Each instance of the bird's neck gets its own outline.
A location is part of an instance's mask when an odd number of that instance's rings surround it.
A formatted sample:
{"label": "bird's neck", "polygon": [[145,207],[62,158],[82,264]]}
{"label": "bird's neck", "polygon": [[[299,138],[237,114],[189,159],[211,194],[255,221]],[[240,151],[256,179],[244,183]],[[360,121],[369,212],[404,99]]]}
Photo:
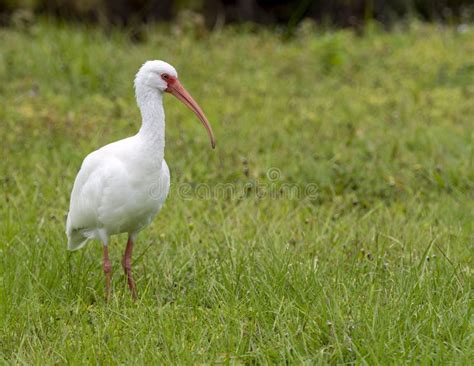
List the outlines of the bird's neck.
{"label": "bird's neck", "polygon": [[142,120],[142,125],[137,135],[140,139],[144,148],[148,152],[153,154],[154,159],[163,160],[164,156],[165,138],[165,115],[163,105],[163,93],[157,90],[149,88],[142,88],[138,87],[136,90],[137,103],[141,112]]}

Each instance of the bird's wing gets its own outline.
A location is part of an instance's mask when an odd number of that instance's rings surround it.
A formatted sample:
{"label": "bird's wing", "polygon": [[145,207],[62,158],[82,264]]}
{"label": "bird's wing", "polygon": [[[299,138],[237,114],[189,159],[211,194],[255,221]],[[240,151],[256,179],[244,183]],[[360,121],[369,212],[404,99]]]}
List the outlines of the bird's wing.
{"label": "bird's wing", "polygon": [[86,157],[76,178],[71,195],[71,199],[66,228],[66,232],[69,237],[74,230],[93,230],[101,227],[100,214],[104,199],[110,192],[108,192],[111,179],[119,180],[127,175],[121,162],[117,159],[101,150],[97,150]]}

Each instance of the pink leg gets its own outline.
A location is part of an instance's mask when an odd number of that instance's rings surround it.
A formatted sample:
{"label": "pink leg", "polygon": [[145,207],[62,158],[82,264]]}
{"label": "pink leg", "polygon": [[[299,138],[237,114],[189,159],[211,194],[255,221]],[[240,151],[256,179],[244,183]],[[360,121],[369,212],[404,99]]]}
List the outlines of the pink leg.
{"label": "pink leg", "polygon": [[111,264],[109,259],[108,250],[108,246],[104,244],[103,259],[103,268],[106,278],[106,290],[105,297],[108,302],[110,295],[111,274]]}
{"label": "pink leg", "polygon": [[129,235],[125,252],[122,261],[122,265],[124,269],[125,274],[127,275],[128,283],[132,296],[134,300],[137,298],[135,283],[132,276],[131,267],[131,259],[133,248],[133,240],[132,235]]}

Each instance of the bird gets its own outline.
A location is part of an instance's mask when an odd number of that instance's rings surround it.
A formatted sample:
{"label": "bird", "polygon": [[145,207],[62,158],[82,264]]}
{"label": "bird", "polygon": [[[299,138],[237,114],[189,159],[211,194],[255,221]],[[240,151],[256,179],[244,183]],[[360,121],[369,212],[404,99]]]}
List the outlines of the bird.
{"label": "bird", "polygon": [[136,101],[141,113],[141,127],[135,135],[106,145],[86,156],[75,179],[70,198],[70,203],[66,223],[67,246],[69,250],[74,251],[84,247],[90,240],[100,240],[103,245],[103,270],[105,274],[105,298],[109,300],[111,288],[111,263],[109,259],[109,248],[110,236],[127,232],[128,238],[122,260],[122,266],[127,279],[129,289],[133,299],[137,299],[137,290],[132,274],[131,257],[138,233],[150,224],[162,207],[168,194],[170,185],[170,171],[164,158],[165,142],[165,116],[163,104],[163,96],[168,93],[174,96],[194,112],[207,131],[213,150],[217,144],[209,121],[200,107],[179,81],[176,69],[168,63],[160,60],[152,60],[144,63],[135,76],[134,84]]}

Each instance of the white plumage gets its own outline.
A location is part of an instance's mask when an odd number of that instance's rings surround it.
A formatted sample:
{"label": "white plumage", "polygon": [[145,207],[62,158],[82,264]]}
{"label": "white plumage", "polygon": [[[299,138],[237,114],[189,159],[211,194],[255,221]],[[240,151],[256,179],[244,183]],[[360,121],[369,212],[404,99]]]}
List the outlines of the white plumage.
{"label": "white plumage", "polygon": [[149,224],[162,207],[168,193],[170,182],[169,170],[165,160],[159,160],[143,151],[144,143],[140,141],[143,137],[138,134],[132,137],[109,144],[94,152],[86,157],[78,174],[72,191],[70,207],[67,222],[68,250],[74,250],[82,248],[89,239],[98,239],[107,243],[109,236],[125,232],[135,234]]}
{"label": "white plumage", "polygon": [[90,239],[98,239],[104,243],[104,270],[106,274],[106,295],[110,290],[110,263],[108,257],[108,245],[111,234],[128,233],[129,239],[122,264],[128,277],[128,282],[133,295],[135,296],[135,286],[131,275],[130,260],[134,239],[139,231],[148,225],[160,210],[168,194],[170,183],[170,173],[164,158],[165,136],[165,122],[163,104],[163,92],[170,92],[195,112],[208,131],[213,148],[215,143],[211,128],[201,109],[179,82],[176,70],[170,65],[162,61],[148,61],[140,69],[135,78],[135,89],[137,101],[142,117],[142,126],[136,135],[107,145],[93,152],[86,157],[76,178],[71,195],[70,207],[67,219],[66,232],[68,239],[68,249],[75,250],[82,248]]}

